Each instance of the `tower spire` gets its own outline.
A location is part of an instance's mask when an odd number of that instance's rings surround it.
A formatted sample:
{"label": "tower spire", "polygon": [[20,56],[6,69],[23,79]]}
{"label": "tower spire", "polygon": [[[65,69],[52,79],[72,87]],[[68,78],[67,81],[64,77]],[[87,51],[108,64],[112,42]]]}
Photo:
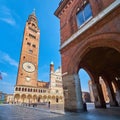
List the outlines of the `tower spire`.
{"label": "tower spire", "polygon": [[36,11],[34,7],[32,14],[35,16],[36,15],[35,12]]}

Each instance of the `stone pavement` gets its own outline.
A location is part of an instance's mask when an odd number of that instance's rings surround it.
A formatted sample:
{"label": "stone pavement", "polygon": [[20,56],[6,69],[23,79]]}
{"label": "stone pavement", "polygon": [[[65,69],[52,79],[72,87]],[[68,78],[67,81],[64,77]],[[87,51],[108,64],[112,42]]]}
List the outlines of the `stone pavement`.
{"label": "stone pavement", "polygon": [[0,120],[120,120],[120,108],[113,108],[115,107],[104,109],[89,109],[88,112],[80,113],[68,113],[68,112],[64,114],[61,114],[51,113],[48,108],[48,111],[47,109],[45,110],[37,109],[30,107],[26,107],[14,105],[0,105]]}
{"label": "stone pavement", "polygon": [[64,109],[64,105],[62,104],[51,104],[49,108],[48,105],[49,104],[40,104],[36,106],[33,107],[33,105],[28,106],[27,104],[27,106],[22,104],[23,105],[19,105],[19,106],[33,109],[37,110],[41,110],[42,111],[54,113],[61,114],[65,114]]}

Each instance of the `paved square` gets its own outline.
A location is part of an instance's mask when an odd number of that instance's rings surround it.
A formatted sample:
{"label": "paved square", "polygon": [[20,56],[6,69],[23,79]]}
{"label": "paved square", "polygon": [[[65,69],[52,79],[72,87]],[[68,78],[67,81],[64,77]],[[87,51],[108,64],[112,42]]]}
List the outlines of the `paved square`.
{"label": "paved square", "polygon": [[98,109],[88,110],[88,112],[80,113],[70,113],[62,114],[52,113],[48,110],[44,111],[39,109],[32,108],[19,106],[15,105],[0,105],[0,120],[120,120],[120,108],[114,108],[102,109]]}

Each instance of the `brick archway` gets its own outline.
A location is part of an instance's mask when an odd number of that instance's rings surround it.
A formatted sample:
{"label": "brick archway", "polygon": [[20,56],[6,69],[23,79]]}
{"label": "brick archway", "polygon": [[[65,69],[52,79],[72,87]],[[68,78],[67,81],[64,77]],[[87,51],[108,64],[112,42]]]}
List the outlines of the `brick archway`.
{"label": "brick archway", "polygon": [[[113,90],[110,80],[111,78],[119,87],[119,84],[115,79],[116,76],[119,76],[120,68],[119,70],[120,53],[120,45],[119,47],[120,41],[119,42],[120,35],[118,34],[101,34],[90,38],[86,40],[88,42],[82,43],[84,47],[80,47],[77,51],[75,55],[73,55],[72,59],[70,61],[74,62],[72,63],[68,63],[71,65],[68,68],[69,72],[70,73],[75,74],[73,73],[78,73],[78,71],[81,67],[85,69],[88,73],[92,79],[95,87],[96,83],[100,85],[98,86],[101,86],[97,79],[99,79],[99,75],[100,77],[102,75],[104,78],[106,75],[111,77],[108,77],[107,80],[105,79],[103,79],[107,82],[105,83],[109,83],[107,86],[110,92],[108,93],[110,98],[110,105],[113,106],[118,106],[116,105],[120,102],[117,103]],[[94,50],[98,51],[99,48],[99,51],[104,51],[103,54],[106,54],[106,56],[104,55],[98,58],[102,58],[101,60],[102,64],[99,62],[97,62],[93,60],[92,61],[96,62],[96,64],[93,65],[96,65],[98,67],[97,63],[99,63],[103,69],[101,69],[100,73],[96,73],[97,69],[93,71],[93,70],[90,65],[85,63],[85,59],[84,58],[86,55],[88,53],[93,50]],[[100,89],[97,94],[97,97],[99,93],[99,100],[96,101],[96,107],[106,107],[104,98],[103,97],[103,91]],[[110,58],[110,55],[108,60],[107,54],[111,52],[114,51],[113,53],[115,54],[116,52],[117,56],[116,58],[115,55],[112,55]],[[111,66],[108,68],[106,68],[107,66],[105,64],[109,64]],[[115,61],[111,63],[108,62],[112,60],[110,59],[116,59],[111,61]],[[100,56],[100,52],[98,52],[98,56]],[[105,61],[105,58],[107,62],[105,63],[102,61]],[[111,72],[113,71],[118,71],[115,73]],[[101,100],[101,103],[97,104],[98,102],[99,101],[100,102]],[[95,57],[97,58],[97,56],[93,56],[95,59]],[[108,51],[108,53],[106,53],[104,52]],[[88,57],[86,58],[91,59],[93,58],[88,58]],[[99,59],[98,59],[95,60],[99,61]],[[83,53],[81,52],[83,49]],[[95,77],[98,76],[98,78]],[[117,66],[119,67],[114,67]],[[103,50],[104,49],[106,50]],[[103,64],[104,63],[104,66]],[[105,66],[105,69],[104,68]],[[119,89],[118,90],[119,92]],[[95,91],[96,93],[96,90]]]}
{"label": "brick archway", "polygon": [[[91,37],[85,40],[78,44],[82,44],[82,46],[78,45],[80,47],[76,47],[72,52],[73,53],[68,55],[71,57],[67,57],[68,64],[64,64],[64,67],[67,72],[67,75],[63,76],[63,82],[64,92],[65,96],[68,96],[65,94],[69,94],[69,92],[68,93],[65,91],[70,91],[70,93],[73,92],[74,94],[75,95],[71,94],[72,95],[67,97],[69,98],[65,98],[66,104],[68,104],[67,107],[67,109],[70,103],[66,100],[73,98],[72,99],[76,98],[77,99],[79,95],[79,97],[78,102],[76,99],[76,107],[80,100],[81,102],[82,100],[80,95],[81,93],[81,87],[77,84],[79,84],[78,72],[80,68],[84,68],[90,76],[92,79],[93,83],[94,82],[93,86],[97,89],[94,89],[95,96],[95,103],[96,107],[102,107],[102,108],[106,107],[102,91],[101,86],[99,82],[99,76],[103,75],[103,77],[107,75],[106,74],[110,74],[108,70],[103,71],[105,66],[109,61],[109,59],[112,59],[112,63],[113,65],[110,67],[112,67],[118,71],[120,71],[118,68],[119,68],[120,54],[120,40],[119,42],[120,35],[118,34],[112,33],[114,34],[110,34],[106,33],[108,34],[102,34]],[[112,89],[111,84],[108,80],[112,78],[106,78],[107,82],[109,82],[110,89],[112,90],[110,94],[111,95],[111,101],[112,99],[111,105],[117,105],[115,97]],[[117,55],[109,56],[104,56],[112,52],[116,54]],[[92,66],[98,66],[97,64],[100,64],[100,69],[96,69],[95,67]],[[100,56],[104,59],[101,59],[102,62],[98,62],[100,57],[97,57]],[[91,54],[94,58],[96,58],[97,61],[95,61],[95,59],[91,58],[90,57]],[[96,62],[96,64],[88,64],[90,62],[94,63]],[[118,64],[118,67],[114,68],[114,65],[117,66]],[[86,59],[86,58],[91,59],[91,61]],[[63,63],[66,62],[63,58]],[[75,84],[75,86],[73,85],[71,85],[71,83]],[[98,56],[93,56],[95,54],[98,55]],[[101,51],[103,51],[103,55],[102,55]],[[80,89],[80,91],[78,90],[77,92],[77,89]],[[69,52],[69,49],[66,51]],[[106,60],[107,62],[105,62],[105,58]],[[61,54],[64,55],[64,54],[65,53]],[[95,70],[93,69],[94,67],[95,69]],[[97,51],[96,53],[94,52]],[[117,75],[116,72],[115,74]],[[109,64],[111,64],[110,62]],[[106,69],[108,69],[107,67]],[[103,74],[104,72],[105,74]],[[79,107],[81,107],[80,105]],[[71,109],[70,107],[69,109]],[[109,73],[106,73],[107,72]],[[72,109],[73,111],[73,108]]]}
{"label": "brick archway", "polygon": [[[82,46],[78,48],[78,47],[74,50],[70,58],[71,59],[67,61],[69,61],[66,67],[66,70],[67,68],[69,74],[78,73],[78,72],[80,68],[80,63],[82,59],[86,54],[88,52],[92,49],[94,48],[101,47],[105,47],[112,48],[119,52],[120,52],[120,42],[119,37],[120,39],[120,34],[115,33],[111,34],[113,33],[108,34],[108,33],[106,34],[102,34],[91,37],[88,39],[84,41],[81,42]],[[85,67],[85,69],[89,74],[89,72]]]}

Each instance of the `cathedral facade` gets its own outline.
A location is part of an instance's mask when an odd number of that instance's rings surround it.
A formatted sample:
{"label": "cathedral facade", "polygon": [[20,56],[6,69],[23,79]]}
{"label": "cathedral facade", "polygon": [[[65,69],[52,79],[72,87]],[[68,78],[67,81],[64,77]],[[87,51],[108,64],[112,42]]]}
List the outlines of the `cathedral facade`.
{"label": "cathedral facade", "polygon": [[50,67],[50,75],[49,82],[45,82],[41,81],[38,80],[38,61],[39,47],[40,31],[38,27],[38,22],[34,11],[31,15],[29,15],[24,31],[22,47],[19,65],[17,79],[16,84],[14,90],[14,103],[30,103],[28,104],[37,103],[50,102],[55,104],[56,103],[63,103],[64,99],[63,96],[62,79],[61,70],[60,66],[57,70],[54,70],[54,64],[55,63],[51,62]]}

